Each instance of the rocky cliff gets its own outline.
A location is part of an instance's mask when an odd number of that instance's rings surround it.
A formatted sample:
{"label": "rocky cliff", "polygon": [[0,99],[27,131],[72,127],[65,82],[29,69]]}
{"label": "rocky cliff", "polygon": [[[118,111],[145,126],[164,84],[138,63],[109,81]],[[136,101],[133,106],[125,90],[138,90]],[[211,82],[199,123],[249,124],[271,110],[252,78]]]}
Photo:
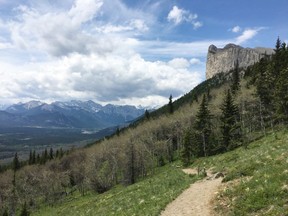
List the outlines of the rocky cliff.
{"label": "rocky cliff", "polygon": [[251,65],[257,62],[266,55],[272,55],[274,51],[269,48],[244,48],[240,46],[233,44],[229,44],[222,48],[218,48],[214,45],[210,45],[208,51],[206,66],[206,80],[212,77],[216,74],[223,72],[225,73],[230,71],[235,68],[236,63],[238,60],[239,68],[246,68]]}

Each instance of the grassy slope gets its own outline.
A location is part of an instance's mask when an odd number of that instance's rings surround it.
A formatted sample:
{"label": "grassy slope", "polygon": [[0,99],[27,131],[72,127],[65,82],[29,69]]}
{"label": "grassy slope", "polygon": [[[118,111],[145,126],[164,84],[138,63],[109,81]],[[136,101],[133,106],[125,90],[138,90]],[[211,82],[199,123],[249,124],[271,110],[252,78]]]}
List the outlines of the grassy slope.
{"label": "grassy slope", "polygon": [[[223,185],[223,189],[219,193],[216,201],[217,209],[220,215],[287,215],[288,209],[288,129],[276,133],[272,133],[265,137],[250,144],[247,149],[243,148],[239,148],[233,151],[223,154],[211,157],[197,159],[193,165],[195,167],[213,168],[215,172],[220,171],[226,174],[225,180],[227,184]],[[192,178],[182,173],[182,171],[173,164],[157,169],[157,174],[131,186],[125,187],[118,186],[106,193],[100,195],[90,194],[83,197],[77,195],[69,197],[61,204],[51,207],[44,207],[34,215],[120,215],[158,215],[164,207],[182,192],[196,177]]]}
{"label": "grassy slope", "polygon": [[79,194],[67,197],[62,203],[52,207],[43,207],[38,211],[33,214],[34,215],[48,216],[53,215],[70,216],[75,215],[79,216],[83,215],[103,215],[107,216],[112,215],[130,215],[128,216],[137,215],[158,215],[165,207],[165,206],[175,198],[196,179],[196,176],[192,177],[185,174],[174,164],[173,165],[169,165],[156,169],[157,174],[147,178],[133,185],[126,187],[118,186],[107,192],[99,195],[95,194],[89,194],[85,196],[80,196]]}
{"label": "grassy slope", "polygon": [[247,149],[240,148],[230,152],[212,157],[198,159],[193,166],[197,166],[209,168],[226,173],[226,176],[224,180],[228,182],[218,196],[216,203],[220,215],[288,215],[288,129],[278,132],[269,134],[268,136],[261,139],[250,144]]}

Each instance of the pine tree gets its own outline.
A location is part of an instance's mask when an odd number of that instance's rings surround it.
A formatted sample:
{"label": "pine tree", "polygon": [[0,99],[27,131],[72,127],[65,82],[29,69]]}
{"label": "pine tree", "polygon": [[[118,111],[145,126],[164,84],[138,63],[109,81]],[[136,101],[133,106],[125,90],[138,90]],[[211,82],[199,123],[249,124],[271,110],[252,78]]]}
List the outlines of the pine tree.
{"label": "pine tree", "polygon": [[32,150],[30,150],[29,158],[28,163],[30,166],[32,164],[33,156]]}
{"label": "pine tree", "polygon": [[36,164],[36,154],[35,149],[32,154],[32,164]]}
{"label": "pine tree", "polygon": [[119,136],[120,136],[120,130],[118,126],[116,130],[116,135]]}
{"label": "pine tree", "polygon": [[191,130],[187,130],[184,135],[183,144],[183,148],[181,154],[181,159],[184,166],[186,166],[190,165],[191,162],[193,157],[193,147],[192,143]]}
{"label": "pine tree", "polygon": [[208,108],[208,102],[205,94],[204,93],[203,98],[196,116],[195,128],[196,136],[196,142],[198,146],[199,151],[197,156],[207,156],[210,154],[211,148],[210,143],[210,139],[212,131],[212,125],[211,120],[212,116],[209,109]]}
{"label": "pine tree", "polygon": [[9,216],[8,211],[6,207],[2,215],[3,216],[8,216],[8,214]]}
{"label": "pine tree", "polygon": [[281,41],[279,37],[278,36],[276,43],[274,51],[275,51],[275,55],[274,53],[272,60],[273,58],[273,72],[272,70],[274,77],[275,81],[276,80],[280,72],[281,68],[281,61],[282,63],[281,56]]}
{"label": "pine tree", "polygon": [[150,114],[148,110],[145,110],[145,117],[148,121],[150,118]]}
{"label": "pine tree", "polygon": [[168,106],[169,110],[169,113],[172,114],[174,113],[173,101],[171,100],[173,99],[172,95],[170,95],[169,100]]}
{"label": "pine tree", "polygon": [[271,68],[267,67],[269,66],[268,63],[267,59],[263,59],[265,58],[261,59],[257,66],[256,70],[257,74],[256,87],[257,93],[261,101],[264,105],[264,106],[268,108],[271,104],[273,96],[273,81],[274,79],[272,74],[271,73]]}
{"label": "pine tree", "polygon": [[49,155],[49,160],[52,160],[54,157],[53,148],[50,148]]}
{"label": "pine tree", "polygon": [[20,170],[20,162],[19,161],[17,151],[14,156],[12,167],[14,172],[16,172],[19,168]]}
{"label": "pine tree", "polygon": [[220,119],[221,123],[222,143],[222,147],[227,151],[234,148],[234,142],[239,141],[240,137],[240,127],[238,123],[239,119],[239,112],[237,107],[234,103],[230,90],[229,89],[226,93],[223,103],[221,107],[222,113]]}
{"label": "pine tree", "polygon": [[288,119],[288,84],[287,80],[288,76],[288,68],[286,68],[281,71],[277,80],[275,94],[275,99],[276,117],[278,120],[279,121],[285,121],[285,123]]}
{"label": "pine tree", "polygon": [[29,216],[30,214],[27,208],[27,206],[26,201],[23,206],[21,211],[20,216]]}
{"label": "pine tree", "polygon": [[238,91],[240,87],[240,77],[239,66],[238,59],[235,64],[235,68],[232,73],[232,80],[231,91],[234,96]]}
{"label": "pine tree", "polygon": [[45,164],[47,162],[48,158],[48,152],[46,148],[43,153],[42,151],[42,155],[40,161],[41,164]]}

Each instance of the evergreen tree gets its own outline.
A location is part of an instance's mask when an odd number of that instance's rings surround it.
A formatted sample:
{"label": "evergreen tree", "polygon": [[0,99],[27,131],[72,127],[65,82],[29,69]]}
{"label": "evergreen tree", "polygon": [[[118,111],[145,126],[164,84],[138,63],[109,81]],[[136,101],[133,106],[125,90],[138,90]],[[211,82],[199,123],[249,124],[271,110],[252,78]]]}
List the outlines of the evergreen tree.
{"label": "evergreen tree", "polygon": [[235,95],[238,91],[240,87],[240,77],[239,66],[238,59],[235,64],[235,68],[232,73],[232,81],[231,90],[233,95]]}
{"label": "evergreen tree", "polygon": [[32,164],[33,156],[32,150],[30,150],[29,158],[28,163],[30,166]]}
{"label": "evergreen tree", "polygon": [[6,207],[2,215],[3,216],[8,216],[8,211]]}
{"label": "evergreen tree", "polygon": [[276,41],[275,48],[274,50],[276,54],[280,52],[281,48],[281,41],[279,37],[279,35]]}
{"label": "evergreen tree", "polygon": [[130,184],[134,184],[136,181],[136,166],[135,161],[136,163],[135,152],[135,148],[133,143],[131,142],[128,147],[128,154],[127,175],[127,183]]}
{"label": "evergreen tree", "polygon": [[32,164],[36,164],[36,154],[35,149],[32,154]]}
{"label": "evergreen tree", "polygon": [[287,82],[288,74],[288,68],[282,70],[281,71],[277,80],[275,94],[275,99],[276,117],[279,121],[287,121],[288,119],[288,80]]}
{"label": "evergreen tree", "polygon": [[186,166],[190,165],[191,162],[193,157],[193,147],[192,142],[191,131],[189,130],[187,130],[184,135],[183,144],[183,148],[181,154],[181,159],[184,166]]}
{"label": "evergreen tree", "polygon": [[53,148],[51,146],[49,153],[49,160],[52,160],[54,157]]}
{"label": "evergreen tree", "polygon": [[279,37],[278,36],[276,43],[274,51],[275,51],[275,55],[274,53],[272,60],[273,58],[273,70],[272,72],[274,76],[274,80],[273,80],[274,82],[277,78],[280,72],[281,68],[281,61],[282,63],[281,56],[281,41]]}
{"label": "evergreen tree", "polygon": [[27,206],[26,201],[23,206],[21,211],[20,216],[29,216],[30,214],[27,208]]}
{"label": "evergreen tree", "polygon": [[48,158],[48,152],[46,148],[43,153],[42,151],[42,155],[40,161],[41,164],[45,164],[47,162]]}
{"label": "evergreen tree", "polygon": [[240,137],[240,127],[238,123],[239,119],[239,112],[237,107],[234,103],[230,90],[229,89],[226,93],[223,103],[221,107],[222,113],[220,119],[221,123],[222,143],[222,147],[227,151],[234,148],[234,142],[239,141]]}
{"label": "evergreen tree", "polygon": [[12,167],[14,172],[16,172],[19,168],[20,170],[20,162],[19,161],[17,151],[14,156]]}
{"label": "evergreen tree", "polygon": [[211,120],[212,116],[209,109],[208,108],[208,102],[205,94],[204,93],[203,98],[198,111],[196,115],[195,129],[196,137],[196,143],[198,147],[199,151],[197,155],[198,156],[206,156],[210,154],[211,148],[210,143],[210,139],[212,131],[212,125]]}
{"label": "evergreen tree", "polygon": [[148,110],[145,110],[145,117],[148,121],[150,118],[150,114]]}
{"label": "evergreen tree", "polygon": [[174,110],[172,98],[173,98],[172,95],[170,95],[169,100],[168,106],[169,110],[169,113],[172,114],[173,114]]}
{"label": "evergreen tree", "polygon": [[120,136],[120,130],[118,126],[116,130],[116,135],[119,136]]}
{"label": "evergreen tree", "polygon": [[260,60],[260,61],[257,65],[256,71],[257,75],[256,87],[257,93],[261,101],[267,109],[270,106],[273,98],[273,87],[274,83],[273,82],[274,78],[271,73],[271,71],[269,68],[268,62],[267,59],[264,58]]}

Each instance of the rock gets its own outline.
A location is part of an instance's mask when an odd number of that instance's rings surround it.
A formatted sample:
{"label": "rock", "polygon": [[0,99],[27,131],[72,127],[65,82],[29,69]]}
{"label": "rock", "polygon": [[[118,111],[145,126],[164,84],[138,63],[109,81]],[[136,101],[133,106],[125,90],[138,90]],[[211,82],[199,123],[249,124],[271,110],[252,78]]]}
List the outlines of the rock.
{"label": "rock", "polygon": [[274,52],[274,50],[269,48],[244,48],[240,46],[233,44],[228,44],[223,48],[218,48],[214,45],[210,45],[208,49],[207,59],[206,66],[206,80],[214,76],[214,75],[222,72],[226,73],[234,69],[237,61],[238,61],[239,67],[244,69],[253,64],[257,62],[266,55],[272,55]]}

